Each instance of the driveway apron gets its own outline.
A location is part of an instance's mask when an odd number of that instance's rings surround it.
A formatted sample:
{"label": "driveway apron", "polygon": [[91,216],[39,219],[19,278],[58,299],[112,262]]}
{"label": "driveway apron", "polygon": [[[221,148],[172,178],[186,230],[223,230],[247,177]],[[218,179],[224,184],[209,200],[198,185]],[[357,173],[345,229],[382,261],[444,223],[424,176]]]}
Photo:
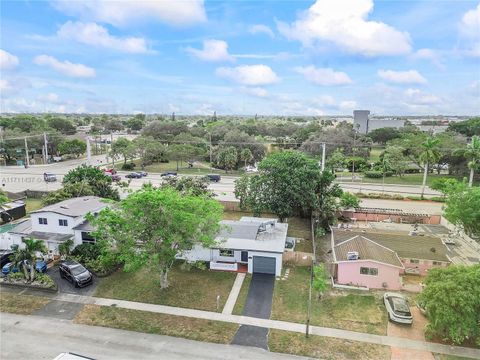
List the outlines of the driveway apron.
{"label": "driveway apron", "polygon": [[[269,319],[271,314],[272,300],[275,281],[275,276],[268,274],[261,274],[255,273],[252,277],[246,301],[242,315],[251,317],[255,317],[265,319]],[[268,328],[246,325],[241,325],[233,339],[231,344],[259,347],[268,350]]]}

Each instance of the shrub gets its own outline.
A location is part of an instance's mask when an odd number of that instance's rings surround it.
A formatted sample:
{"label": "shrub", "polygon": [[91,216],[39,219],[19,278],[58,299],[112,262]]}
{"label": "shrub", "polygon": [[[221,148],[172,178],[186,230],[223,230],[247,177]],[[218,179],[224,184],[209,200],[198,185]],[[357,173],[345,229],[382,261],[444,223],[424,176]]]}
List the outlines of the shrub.
{"label": "shrub", "polygon": [[84,243],[75,247],[71,254],[74,257],[81,263],[85,263],[90,260],[95,260],[100,256],[101,252],[101,248],[95,243]]}
{"label": "shrub", "polygon": [[125,163],[127,164],[123,164],[121,168],[123,170],[130,171],[134,169],[136,165],[133,163]]}
{"label": "shrub", "polygon": [[364,176],[368,178],[381,178],[383,177],[383,173],[380,171],[366,171],[365,173],[364,171]]}
{"label": "shrub", "polygon": [[36,276],[35,281],[43,286],[48,288],[52,288],[55,287],[55,283],[53,279],[48,275],[43,273],[37,273]]}
{"label": "shrub", "polygon": [[23,280],[24,282],[26,281],[23,272],[19,272],[15,273],[11,272],[7,274],[7,280],[13,282],[19,282]]}

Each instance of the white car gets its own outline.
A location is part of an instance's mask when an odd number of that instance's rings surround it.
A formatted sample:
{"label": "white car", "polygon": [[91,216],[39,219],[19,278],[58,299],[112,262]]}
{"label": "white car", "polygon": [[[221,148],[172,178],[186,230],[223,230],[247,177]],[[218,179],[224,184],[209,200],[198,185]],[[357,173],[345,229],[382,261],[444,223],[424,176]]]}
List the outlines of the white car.
{"label": "white car", "polygon": [[386,308],[388,316],[389,321],[391,321],[403,324],[412,324],[413,319],[407,299],[401,295],[388,292],[384,294],[384,304]]}

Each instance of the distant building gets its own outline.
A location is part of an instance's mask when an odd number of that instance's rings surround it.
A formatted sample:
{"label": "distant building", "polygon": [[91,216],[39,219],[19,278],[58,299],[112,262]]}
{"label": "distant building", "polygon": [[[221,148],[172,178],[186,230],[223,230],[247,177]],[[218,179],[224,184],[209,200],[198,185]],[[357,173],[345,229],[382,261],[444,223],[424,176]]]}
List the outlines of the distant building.
{"label": "distant building", "polygon": [[370,119],[370,110],[354,110],[353,114],[354,120],[354,127],[359,133],[363,134],[367,134],[372,131],[379,128],[402,128],[405,124],[405,120],[397,119]]}

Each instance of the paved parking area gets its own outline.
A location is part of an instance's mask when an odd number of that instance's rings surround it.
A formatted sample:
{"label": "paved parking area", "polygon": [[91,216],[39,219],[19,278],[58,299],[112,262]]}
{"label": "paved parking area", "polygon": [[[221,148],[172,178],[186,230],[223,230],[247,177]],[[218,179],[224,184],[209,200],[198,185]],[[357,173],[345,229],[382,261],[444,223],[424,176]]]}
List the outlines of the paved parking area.
{"label": "paved parking area", "polygon": [[94,277],[93,283],[90,285],[83,288],[77,288],[71,283],[67,280],[60,277],[59,269],[57,265],[47,270],[47,274],[52,277],[52,279],[56,282],[58,286],[59,292],[63,293],[67,293],[87,296],[91,296],[94,292],[98,281],[98,279]]}

